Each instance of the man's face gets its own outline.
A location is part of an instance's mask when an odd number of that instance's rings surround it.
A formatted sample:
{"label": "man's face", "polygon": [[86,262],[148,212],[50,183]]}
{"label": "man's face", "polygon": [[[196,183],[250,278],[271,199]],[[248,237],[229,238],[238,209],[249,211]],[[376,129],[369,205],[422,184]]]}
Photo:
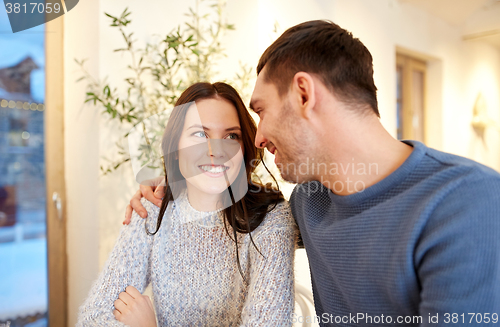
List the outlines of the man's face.
{"label": "man's face", "polygon": [[275,162],[279,169],[284,180],[295,183],[301,183],[311,180],[307,173],[303,168],[299,175],[299,165],[306,161],[306,151],[308,148],[307,134],[302,119],[298,114],[294,107],[293,98],[289,93],[280,97],[277,87],[271,82],[265,82],[265,67],[258,76],[252,97],[250,107],[258,114],[260,119],[256,136],[255,143],[256,147],[261,148],[266,148],[275,155]]}

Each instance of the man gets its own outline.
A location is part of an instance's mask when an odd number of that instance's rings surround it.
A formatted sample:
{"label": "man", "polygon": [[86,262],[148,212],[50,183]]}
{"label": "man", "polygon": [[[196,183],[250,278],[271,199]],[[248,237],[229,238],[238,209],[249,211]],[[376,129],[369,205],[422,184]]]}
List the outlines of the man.
{"label": "man", "polygon": [[[263,53],[257,68],[258,76],[250,106],[260,117],[255,145],[274,153],[283,178],[298,183],[289,199],[309,257],[317,319],[321,325],[470,325],[499,322],[500,309],[500,175],[495,171],[470,160],[431,149],[416,141],[397,141],[380,124],[370,53],[360,41],[335,24],[325,21],[310,21],[290,28]],[[145,218],[145,210],[139,203],[142,192],[138,191],[127,208],[126,218],[130,218],[132,207]],[[161,196],[161,187],[156,199],[151,188],[142,187],[143,194],[155,204]]]}

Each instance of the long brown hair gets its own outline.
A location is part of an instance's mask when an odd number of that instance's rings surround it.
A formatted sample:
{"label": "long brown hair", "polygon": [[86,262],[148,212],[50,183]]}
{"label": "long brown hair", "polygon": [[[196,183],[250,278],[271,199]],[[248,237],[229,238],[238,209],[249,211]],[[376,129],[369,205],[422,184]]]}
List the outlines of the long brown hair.
{"label": "long brown hair", "polygon": [[[238,182],[246,182],[248,186],[248,192],[238,201],[224,209],[224,223],[227,234],[236,244],[236,256],[238,268],[241,274],[237,241],[237,233],[249,233],[251,240],[254,245],[251,232],[259,226],[269,211],[284,199],[282,194],[277,188],[252,180],[252,175],[259,163],[263,163],[265,168],[274,179],[262,160],[265,149],[256,148],[254,144],[257,128],[254,121],[250,115],[237,91],[231,86],[225,83],[219,82],[213,84],[207,83],[197,83],[192,85],[183,92],[175,104],[176,108],[172,112],[165,130],[162,141],[162,147],[164,155],[165,168],[174,170],[169,176],[180,176],[179,164],[172,149],[177,149],[187,110],[192,102],[205,99],[222,98],[229,101],[236,109],[240,124],[244,151],[242,168],[247,171],[240,175],[247,180]],[[152,233],[145,229],[149,235],[157,234],[169,202],[174,200],[173,191],[165,174],[166,191],[161,203],[157,224],[156,231]],[[233,237],[229,234],[228,225],[232,227]]]}

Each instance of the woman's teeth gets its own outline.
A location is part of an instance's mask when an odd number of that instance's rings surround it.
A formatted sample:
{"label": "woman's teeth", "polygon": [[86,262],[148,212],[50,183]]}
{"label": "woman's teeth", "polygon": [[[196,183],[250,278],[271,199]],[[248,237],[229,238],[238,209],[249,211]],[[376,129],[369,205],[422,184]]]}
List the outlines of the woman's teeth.
{"label": "woman's teeth", "polygon": [[223,165],[219,165],[215,166],[211,165],[200,165],[199,167],[203,170],[210,173],[220,173],[230,168]]}

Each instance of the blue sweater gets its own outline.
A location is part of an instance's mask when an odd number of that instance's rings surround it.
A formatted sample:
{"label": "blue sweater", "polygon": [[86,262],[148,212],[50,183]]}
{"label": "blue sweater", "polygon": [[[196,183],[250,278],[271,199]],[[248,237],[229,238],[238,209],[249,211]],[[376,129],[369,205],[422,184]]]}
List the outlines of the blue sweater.
{"label": "blue sweater", "polygon": [[294,317],[295,321],[306,320],[318,321],[321,326],[357,326],[361,325],[378,326],[500,326],[500,173],[468,159],[431,149],[417,141],[405,141],[415,148],[405,162],[388,177],[361,192],[346,196],[337,195],[316,181],[296,186],[290,200],[292,211],[300,229],[309,260],[316,311],[316,317]]}

